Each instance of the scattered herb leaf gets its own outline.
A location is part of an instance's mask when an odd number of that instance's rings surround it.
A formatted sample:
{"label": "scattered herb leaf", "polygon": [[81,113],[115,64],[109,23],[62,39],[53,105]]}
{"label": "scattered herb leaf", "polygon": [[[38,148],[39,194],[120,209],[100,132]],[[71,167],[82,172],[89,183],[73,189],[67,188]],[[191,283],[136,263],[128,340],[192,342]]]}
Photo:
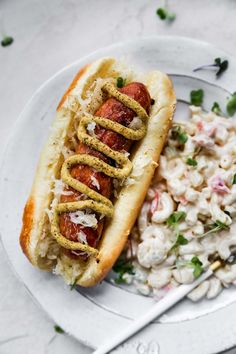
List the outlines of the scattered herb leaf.
{"label": "scattered herb leaf", "polygon": [[197,161],[194,159],[189,157],[188,159],[187,157],[186,163],[191,166],[196,167],[197,165]]}
{"label": "scattered herb leaf", "polygon": [[156,13],[159,17],[161,20],[165,20],[167,17],[167,10],[164,8],[158,8],[156,11]]}
{"label": "scattered herb leaf", "polygon": [[234,174],[232,184],[236,184],[236,174]]}
{"label": "scattered herb leaf", "polygon": [[186,216],[186,213],[183,211],[177,211],[173,213],[172,213],[166,221],[166,224],[174,230],[176,238],[176,240],[174,244],[170,249],[169,252],[170,252],[177,249],[180,245],[184,245],[188,243],[188,241],[183,235],[179,233],[179,223],[184,220],[185,220]]}
{"label": "scattered herb leaf", "polygon": [[212,107],[211,110],[213,112],[217,115],[222,115],[222,111],[218,102],[214,102]]}
{"label": "scattered herb leaf", "polygon": [[166,20],[170,21],[170,22],[175,20],[176,16],[176,14],[172,12],[169,12],[167,9],[167,7],[162,7],[164,8],[159,8],[156,10],[156,14],[158,15],[161,20]]}
{"label": "scattered herb leaf", "polygon": [[123,276],[123,274],[119,274],[117,278],[114,279],[115,283],[118,284],[126,283],[126,280]]}
{"label": "scattered herb leaf", "polygon": [[171,135],[172,139],[177,140],[178,140],[178,142],[182,145],[183,145],[187,142],[188,138],[187,134],[185,132],[180,126],[176,125],[172,128]]}
{"label": "scattered herb leaf", "polygon": [[166,221],[167,225],[172,227],[176,227],[181,221],[185,220],[186,216],[186,213],[183,211],[177,211],[173,213],[172,213]]}
{"label": "scattered herb leaf", "polygon": [[229,227],[229,226],[225,224],[218,220],[216,220],[216,222],[210,225],[207,225],[207,226],[209,229],[210,230],[201,235],[201,237],[207,236],[208,235],[212,233],[215,233],[222,230],[230,228]]}
{"label": "scattered herb leaf", "polygon": [[127,80],[121,77],[118,77],[117,80],[117,87],[120,88],[124,87],[126,81]]}
{"label": "scattered herb leaf", "polygon": [[204,95],[204,91],[201,89],[197,90],[192,90],[190,93],[190,103],[195,106],[201,106],[203,102]]}
{"label": "scattered herb leaf", "polygon": [[77,277],[71,285],[70,283],[70,289],[71,291],[75,289],[77,284],[77,279],[78,281]]}
{"label": "scattered herb leaf", "polygon": [[179,247],[179,246],[188,244],[188,240],[182,235],[180,234],[179,233],[176,241],[172,247],[171,250],[174,250]]}
{"label": "scattered herb leaf", "polygon": [[218,228],[223,229],[228,229],[229,227],[229,226],[225,224],[218,220],[215,220],[217,221],[213,224],[216,226],[218,226]]}
{"label": "scattered herb leaf", "polygon": [[223,60],[220,58],[215,58],[213,64],[209,64],[198,67],[193,70],[195,72],[199,71],[200,70],[206,70],[211,68],[216,69],[217,69],[216,74],[217,77],[219,77],[223,72],[227,70],[228,66],[228,60]]}
{"label": "scattered herb leaf", "polygon": [[113,267],[113,271],[118,274],[118,277],[114,279],[115,282],[119,284],[120,283],[126,283],[126,281],[123,277],[125,273],[132,274],[134,274],[134,270],[133,267],[132,262],[126,259],[124,255],[122,255],[117,261]]}
{"label": "scattered herb leaf", "polygon": [[1,45],[4,47],[8,46],[12,44],[14,40],[12,37],[8,36],[4,36],[4,37],[1,42]]}
{"label": "scattered herb leaf", "polygon": [[194,256],[191,260],[191,265],[193,268],[193,274],[195,278],[197,278],[202,274],[204,270],[202,266],[203,265],[202,263],[197,256]]}
{"label": "scattered herb leaf", "polygon": [[202,263],[197,256],[195,256],[191,259],[191,263],[197,265],[195,264],[202,265]]}
{"label": "scattered herb leaf", "polygon": [[60,326],[56,325],[54,325],[54,328],[55,332],[59,333],[60,334],[66,333],[65,332]]}
{"label": "scattered herb leaf", "polygon": [[215,65],[218,69],[216,73],[216,75],[217,77],[221,75],[223,72],[227,70],[228,66],[228,60],[223,60],[223,62],[221,58],[215,58]]}
{"label": "scattered herb leaf", "polygon": [[177,268],[182,267],[189,267],[193,268],[193,272],[194,278],[197,278],[203,273],[204,269],[202,266],[203,265],[202,263],[197,256],[194,256],[191,260],[191,261],[184,260],[178,259],[176,260],[175,264]]}
{"label": "scattered herb leaf", "polygon": [[236,93],[235,91],[229,99],[227,103],[227,104],[226,108],[229,115],[229,116],[233,116],[236,112]]}

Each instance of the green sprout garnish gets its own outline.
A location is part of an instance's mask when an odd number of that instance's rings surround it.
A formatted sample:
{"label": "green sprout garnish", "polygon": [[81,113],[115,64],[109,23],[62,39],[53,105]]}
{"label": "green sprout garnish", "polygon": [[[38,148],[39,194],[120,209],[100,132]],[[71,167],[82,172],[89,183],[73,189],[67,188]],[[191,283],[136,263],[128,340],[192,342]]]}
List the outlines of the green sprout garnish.
{"label": "green sprout garnish", "polygon": [[172,213],[166,221],[167,225],[171,227],[176,228],[180,222],[185,220],[186,216],[186,213],[183,211],[177,211],[173,213]]}
{"label": "green sprout garnish", "polygon": [[222,115],[222,111],[218,102],[214,102],[212,107],[211,110],[213,112],[217,115]]}
{"label": "green sprout garnish", "polygon": [[122,283],[126,283],[126,279],[123,277],[125,273],[132,274],[133,276],[134,272],[134,269],[131,261],[127,260],[123,254],[117,261],[113,267],[113,271],[118,274],[118,277],[113,280],[118,284]]}
{"label": "green sprout garnish", "polygon": [[180,145],[184,145],[187,142],[188,138],[187,134],[185,132],[182,128],[181,126],[176,125],[172,128],[171,133],[171,138],[178,141]]}
{"label": "green sprout garnish", "polygon": [[207,236],[207,235],[218,232],[224,230],[229,229],[229,226],[225,224],[218,220],[215,220],[217,221],[212,224],[208,225],[207,224],[207,228],[210,230],[201,235],[201,237]]}
{"label": "green sprout garnish", "polygon": [[181,234],[179,232],[179,224],[180,222],[185,220],[186,216],[186,213],[182,211],[177,211],[173,213],[172,213],[166,221],[166,224],[174,230],[176,238],[176,240],[172,247],[171,247],[170,251],[177,250],[179,246],[188,244],[188,240]]}
{"label": "green sprout garnish", "polygon": [[179,246],[188,244],[188,240],[181,234],[178,234],[176,241],[172,247],[171,246],[171,250],[176,250]]}
{"label": "green sprout garnish", "polygon": [[194,278],[198,278],[203,272],[204,270],[202,266],[203,265],[202,263],[197,256],[195,256],[191,259],[191,263],[190,264],[193,268],[193,272]]}
{"label": "green sprout garnish", "polygon": [[219,77],[222,73],[226,71],[228,67],[228,60],[223,60],[219,57],[214,59],[214,63],[213,64],[209,64],[198,67],[197,68],[193,70],[195,72],[201,70],[205,70],[213,68],[213,69],[217,69],[216,74],[217,77]]}
{"label": "green sprout garnish", "polygon": [[190,166],[196,167],[197,165],[197,161],[194,159],[189,157],[188,159],[187,157],[186,163]]}
{"label": "green sprout garnish", "polygon": [[65,332],[60,326],[56,325],[54,325],[54,328],[55,332],[59,333],[60,334],[66,333]]}
{"label": "green sprout garnish", "polygon": [[124,87],[126,80],[121,77],[118,77],[117,80],[117,87],[120,88]]}
{"label": "green sprout garnish", "polygon": [[161,7],[163,8],[158,8],[156,11],[156,13],[162,21],[163,20],[174,21],[176,17],[176,14],[172,12],[169,12],[167,9],[167,7]]}
{"label": "green sprout garnish", "polygon": [[76,278],[72,284],[70,285],[70,289],[71,291],[75,289],[77,284],[78,279]]}
{"label": "green sprout garnish", "polygon": [[12,37],[8,36],[4,36],[4,37],[1,42],[1,45],[4,47],[8,46],[12,44],[14,40]]}
{"label": "green sprout garnish", "polygon": [[223,72],[227,70],[228,66],[228,60],[223,60],[223,62],[221,58],[216,58],[214,62],[215,62],[215,65],[218,69],[216,73],[216,76],[220,76]]}
{"label": "green sprout garnish", "polygon": [[192,90],[190,93],[190,101],[191,105],[197,106],[201,106],[203,102],[204,95],[204,91],[201,89],[197,90]]}
{"label": "green sprout garnish", "polygon": [[226,108],[229,115],[229,116],[233,116],[236,112],[236,93],[235,91],[229,99],[227,103],[227,104]]}

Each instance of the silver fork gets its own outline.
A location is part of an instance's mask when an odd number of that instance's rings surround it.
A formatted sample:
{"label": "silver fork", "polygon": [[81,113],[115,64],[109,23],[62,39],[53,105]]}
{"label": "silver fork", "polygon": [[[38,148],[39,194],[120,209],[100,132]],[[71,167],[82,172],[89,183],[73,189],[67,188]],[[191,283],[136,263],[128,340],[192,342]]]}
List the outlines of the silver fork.
{"label": "silver fork", "polygon": [[126,328],[115,336],[102,345],[96,350],[92,354],[104,354],[108,353],[129,338],[146,326],[151,322],[161,315],[182,299],[195,288],[199,285],[205,280],[209,278],[215,271],[226,264],[232,264],[236,262],[236,245],[232,250],[230,255],[226,261],[220,260],[217,254],[214,261],[203,274],[192,283],[190,284],[185,284],[181,285],[175,289],[166,294],[166,296],[152,307],[146,314],[134,320],[131,325]]}

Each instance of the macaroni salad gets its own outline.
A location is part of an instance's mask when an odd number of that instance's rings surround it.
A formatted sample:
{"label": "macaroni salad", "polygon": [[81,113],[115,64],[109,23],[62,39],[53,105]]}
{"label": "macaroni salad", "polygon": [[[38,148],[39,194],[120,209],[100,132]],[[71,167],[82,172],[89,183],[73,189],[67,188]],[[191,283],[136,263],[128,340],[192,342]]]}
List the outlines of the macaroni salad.
{"label": "macaroni salad", "polygon": [[[132,270],[122,273],[122,280],[129,284],[133,284],[139,292],[145,295],[153,295],[156,299],[160,299],[169,291],[180,284],[186,284],[191,282],[203,272],[204,268],[208,266],[216,256],[226,261],[230,254],[230,248],[236,244],[236,121],[231,118],[221,117],[212,112],[204,113],[200,107],[190,106],[191,118],[187,121],[174,123],[167,142],[160,159],[160,165],[148,192],[136,224],[132,232],[126,251],[126,257],[132,265]],[[210,279],[205,281],[187,296],[193,301],[197,301],[204,297],[210,299],[216,297],[223,289],[231,284],[236,285],[236,264],[232,264],[218,270]]]}

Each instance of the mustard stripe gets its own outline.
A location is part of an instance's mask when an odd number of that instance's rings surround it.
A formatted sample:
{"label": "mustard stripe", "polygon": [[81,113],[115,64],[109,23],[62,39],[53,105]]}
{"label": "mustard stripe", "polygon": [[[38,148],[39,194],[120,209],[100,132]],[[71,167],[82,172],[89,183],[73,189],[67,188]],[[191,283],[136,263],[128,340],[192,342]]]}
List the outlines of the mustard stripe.
{"label": "mustard stripe", "polygon": [[122,103],[127,107],[131,109],[136,113],[138,117],[146,123],[149,118],[148,114],[147,113],[143,107],[136,101],[130,97],[124,94],[123,94],[116,89],[115,88],[111,83],[107,82],[106,82],[102,88],[102,90],[108,93]]}

